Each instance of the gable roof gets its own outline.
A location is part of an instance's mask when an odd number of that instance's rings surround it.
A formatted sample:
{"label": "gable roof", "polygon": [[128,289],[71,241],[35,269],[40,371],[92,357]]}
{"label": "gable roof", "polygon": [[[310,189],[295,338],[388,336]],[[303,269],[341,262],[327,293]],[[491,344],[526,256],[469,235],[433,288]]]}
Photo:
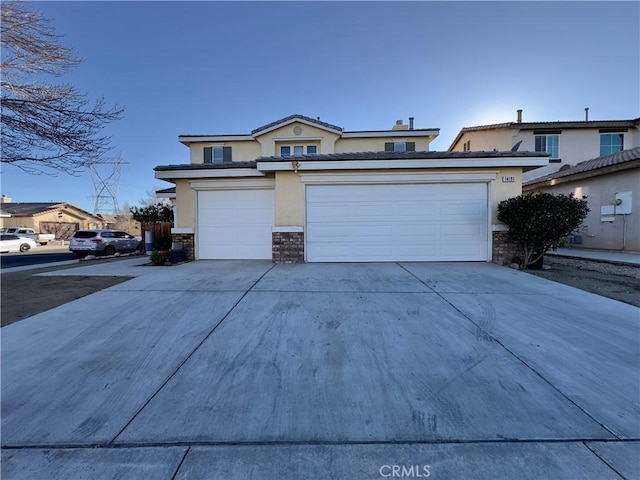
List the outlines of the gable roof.
{"label": "gable roof", "polygon": [[30,203],[6,203],[2,204],[2,210],[14,216],[32,216],[44,213],[55,209],[64,205],[63,201],[54,203],[48,202],[32,202]]}
{"label": "gable roof", "polygon": [[319,120],[319,116],[317,120],[303,115],[298,114],[294,114],[289,116],[262,126],[255,129],[251,131],[251,135],[255,135],[261,132],[271,130],[278,127],[291,123],[297,120],[301,120],[306,123],[310,123],[322,127],[326,129],[330,129],[338,132],[342,132],[342,127],[336,126]]}
{"label": "gable roof", "polygon": [[465,127],[461,129],[449,148],[450,152],[455,147],[464,133],[478,131],[485,131],[511,128],[512,129],[526,130],[539,129],[569,129],[592,128],[620,128],[637,127],[640,122],[640,117],[635,119],[625,120],[601,120],[579,121],[561,121],[539,122],[511,122]]}
{"label": "gable roof", "polygon": [[70,208],[92,218],[100,220],[100,217],[96,215],[86,211],[66,202],[31,202],[23,203],[19,202],[17,203],[3,203],[1,207],[3,212],[15,217],[16,216],[25,216],[30,217],[43,214],[58,209]]}
{"label": "gable roof", "polygon": [[568,177],[579,174],[614,166],[621,165],[640,160],[640,147],[636,147],[609,155],[599,157],[579,163],[575,165],[541,177],[533,179],[523,183],[523,186],[527,186],[545,182],[556,179]]}

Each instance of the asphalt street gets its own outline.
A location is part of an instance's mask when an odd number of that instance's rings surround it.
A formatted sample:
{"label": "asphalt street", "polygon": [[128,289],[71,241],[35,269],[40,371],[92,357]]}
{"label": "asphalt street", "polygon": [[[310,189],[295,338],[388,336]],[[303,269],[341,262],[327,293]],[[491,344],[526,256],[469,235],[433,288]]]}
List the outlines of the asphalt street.
{"label": "asphalt street", "polygon": [[68,246],[51,245],[39,246],[35,249],[22,253],[14,253],[2,254],[0,257],[0,268],[9,268],[50,263],[73,260],[77,258],[73,253],[68,251]]}

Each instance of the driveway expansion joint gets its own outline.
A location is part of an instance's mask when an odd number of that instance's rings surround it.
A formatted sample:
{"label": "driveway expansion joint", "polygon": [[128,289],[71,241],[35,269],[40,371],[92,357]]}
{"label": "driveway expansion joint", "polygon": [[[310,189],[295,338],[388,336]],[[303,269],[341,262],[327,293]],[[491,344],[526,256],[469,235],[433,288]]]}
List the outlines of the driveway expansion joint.
{"label": "driveway expansion joint", "polygon": [[589,446],[588,441],[585,441],[581,443],[583,443],[584,447],[609,468],[624,480],[627,480],[625,476],[620,473],[615,467],[614,465],[607,461],[595,450]]}
{"label": "driveway expansion joint", "polygon": [[275,263],[261,275],[240,297],[223,317],[210,329],[199,343],[195,347],[178,365],[149,397],[113,438],[109,443],[112,444],[128,427],[144,409],[158,394],[164,387],[181,369],[186,363],[204,343],[218,328],[230,315],[248,294],[275,266]]}
{"label": "driveway expansion joint", "polygon": [[191,449],[190,445],[183,454],[181,459],[172,476],[171,475],[171,480],[175,480],[176,479],[179,472],[189,453]]}
{"label": "driveway expansion joint", "polygon": [[[537,376],[541,379],[564,398],[572,404],[602,428],[611,434],[615,439],[620,440],[621,438],[605,425],[594,417],[586,410],[554,384],[503,343],[491,333],[484,328],[447,299],[443,295],[444,292],[434,292],[445,302],[449,305],[463,317],[473,324],[479,331],[495,342]],[[426,283],[403,265],[399,263],[396,264],[403,269],[421,283],[428,287]],[[476,292],[467,294],[470,295],[476,295]],[[465,292],[456,292],[460,294]]]}
{"label": "driveway expansion joint", "polygon": [[370,445],[473,445],[508,444],[581,444],[585,445],[591,442],[618,444],[632,443],[640,440],[639,439],[583,438],[557,438],[515,439],[440,439],[426,440],[422,439],[408,440],[375,440],[367,441],[363,440],[347,441],[338,440],[334,441],[322,440],[304,441],[208,441],[144,442],[130,442],[95,444],[79,444],[75,443],[61,444],[18,445],[2,446],[2,450],[32,450],[45,449],[49,450],[64,449],[111,449],[148,448],[195,447],[221,447],[280,446],[339,446]]}

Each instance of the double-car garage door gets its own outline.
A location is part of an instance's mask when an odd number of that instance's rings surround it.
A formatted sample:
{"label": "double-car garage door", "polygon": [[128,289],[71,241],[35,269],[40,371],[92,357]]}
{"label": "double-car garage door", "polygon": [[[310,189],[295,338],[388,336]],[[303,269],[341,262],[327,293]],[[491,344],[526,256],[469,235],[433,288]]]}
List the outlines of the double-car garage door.
{"label": "double-car garage door", "polygon": [[462,184],[341,185],[309,185],[306,190],[307,204],[307,261],[314,262],[421,261],[466,261],[487,259],[487,183],[466,183]]}
{"label": "double-car garage door", "polygon": [[[311,262],[425,261],[486,261],[488,257],[488,216],[487,183],[472,183],[444,184],[398,184],[306,185],[306,261]],[[219,190],[198,192],[198,257],[202,259],[271,259],[271,230],[275,223],[274,189],[248,189],[244,190]]]}

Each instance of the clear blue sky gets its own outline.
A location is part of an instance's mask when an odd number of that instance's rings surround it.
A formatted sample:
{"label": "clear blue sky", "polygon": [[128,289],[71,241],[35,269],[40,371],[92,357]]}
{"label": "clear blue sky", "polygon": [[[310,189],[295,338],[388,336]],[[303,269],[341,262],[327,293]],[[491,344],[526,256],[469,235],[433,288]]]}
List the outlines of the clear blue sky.
{"label": "clear blue sky", "polygon": [[[228,2],[41,2],[33,4],[51,19],[64,44],[75,49],[85,62],[65,79],[93,98],[104,96],[109,103],[126,107],[125,117],[106,130],[112,136],[113,156],[121,152],[125,162],[118,190],[119,203],[137,204],[153,186],[171,186],[153,178],[153,166],[189,162],[188,149],[177,141],[180,134],[248,133],[254,128],[294,113],[317,117],[348,130],[387,129],[397,120],[415,116],[415,128],[441,128],[432,150],[446,150],[461,127],[515,120],[517,108],[524,109],[524,121],[583,120],[585,107],[590,107],[590,119],[628,119],[640,116],[640,3],[636,2],[352,2]],[[49,177],[28,175],[11,166],[2,167],[2,192],[17,201],[66,201],[93,211],[93,186],[90,175]]]}

